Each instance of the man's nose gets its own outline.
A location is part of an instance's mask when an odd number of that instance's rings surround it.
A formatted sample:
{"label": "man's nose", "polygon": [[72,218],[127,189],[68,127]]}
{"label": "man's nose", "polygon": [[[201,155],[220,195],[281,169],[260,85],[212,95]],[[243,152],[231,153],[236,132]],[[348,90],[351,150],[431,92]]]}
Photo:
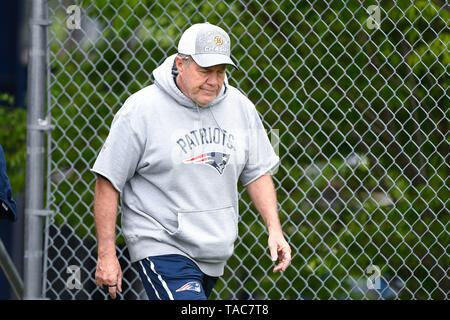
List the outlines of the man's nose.
{"label": "man's nose", "polygon": [[220,85],[219,84],[220,82],[219,77],[216,73],[212,72],[208,77],[207,82],[207,84],[214,86]]}

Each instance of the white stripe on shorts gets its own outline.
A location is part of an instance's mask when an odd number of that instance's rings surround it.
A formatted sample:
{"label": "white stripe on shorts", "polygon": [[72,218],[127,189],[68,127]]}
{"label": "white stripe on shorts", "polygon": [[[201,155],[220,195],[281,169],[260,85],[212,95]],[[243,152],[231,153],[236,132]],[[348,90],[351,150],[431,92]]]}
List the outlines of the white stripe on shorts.
{"label": "white stripe on shorts", "polygon": [[142,261],[139,261],[140,264],[142,268],[144,273],[146,276],[148,281],[151,285],[154,290],[156,295],[159,300],[161,300],[160,296],[159,296],[158,292],[154,286],[150,278],[147,274],[146,270],[143,264],[142,265]]}
{"label": "white stripe on shorts", "polygon": [[173,296],[170,290],[167,285],[167,283],[162,279],[161,275],[156,272],[155,269],[153,262],[147,257],[148,262],[149,261],[151,269],[157,276],[165,290],[170,300],[174,300]]}

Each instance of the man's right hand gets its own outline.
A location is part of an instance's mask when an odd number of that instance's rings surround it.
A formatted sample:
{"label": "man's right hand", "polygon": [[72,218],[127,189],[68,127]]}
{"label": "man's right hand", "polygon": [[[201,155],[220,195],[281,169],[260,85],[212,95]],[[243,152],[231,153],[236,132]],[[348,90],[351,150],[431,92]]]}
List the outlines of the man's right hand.
{"label": "man's right hand", "polygon": [[122,271],[118,260],[115,254],[111,254],[103,257],[98,256],[97,266],[95,276],[96,283],[100,288],[104,289],[108,284],[108,291],[112,299],[116,299],[116,290],[122,293]]}

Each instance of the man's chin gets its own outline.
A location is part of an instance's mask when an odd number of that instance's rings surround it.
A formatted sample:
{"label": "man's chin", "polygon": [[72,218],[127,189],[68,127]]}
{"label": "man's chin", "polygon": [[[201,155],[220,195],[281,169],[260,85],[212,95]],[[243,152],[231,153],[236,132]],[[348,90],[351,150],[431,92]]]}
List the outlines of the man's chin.
{"label": "man's chin", "polygon": [[214,96],[212,99],[204,99],[195,101],[195,99],[194,102],[196,102],[200,107],[204,107],[210,104],[215,98]]}

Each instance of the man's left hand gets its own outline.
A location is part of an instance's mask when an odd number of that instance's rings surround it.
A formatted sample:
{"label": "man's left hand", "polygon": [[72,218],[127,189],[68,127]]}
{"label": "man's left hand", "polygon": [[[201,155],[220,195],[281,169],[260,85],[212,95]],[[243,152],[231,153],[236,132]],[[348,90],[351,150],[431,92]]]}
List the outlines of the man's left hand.
{"label": "man's left hand", "polygon": [[273,272],[278,272],[280,269],[283,273],[290,263],[291,259],[291,249],[289,245],[284,238],[282,233],[269,233],[268,244],[272,261],[275,262],[279,260],[278,264],[273,270]]}

